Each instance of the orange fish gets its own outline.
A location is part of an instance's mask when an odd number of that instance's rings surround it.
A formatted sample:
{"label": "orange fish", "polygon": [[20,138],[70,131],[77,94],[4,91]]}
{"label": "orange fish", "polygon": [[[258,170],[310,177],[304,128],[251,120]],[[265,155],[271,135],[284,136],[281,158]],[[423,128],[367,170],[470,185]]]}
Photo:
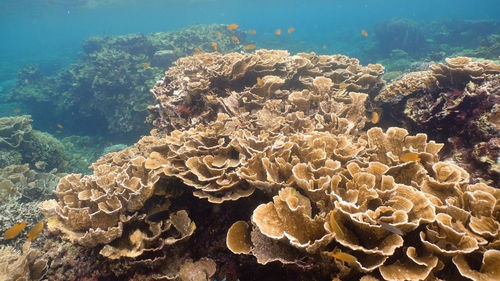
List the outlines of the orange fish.
{"label": "orange fish", "polygon": [[247,32],[250,34],[255,35],[256,34],[256,30],[252,29],[251,29]]}
{"label": "orange fish", "polygon": [[219,38],[221,36],[221,32],[219,31],[218,30],[216,34]]}
{"label": "orange fish", "polygon": [[356,263],[357,259],[357,258],[351,255],[346,253],[339,250],[335,250],[329,254],[336,259],[340,260],[349,264],[353,264]]}
{"label": "orange fish", "polygon": [[330,219],[329,224],[330,222],[330,227],[334,233],[335,233],[338,238],[342,239],[344,238],[344,234],[340,226],[337,221],[336,221],[334,216],[337,211],[335,208],[330,214]]}
{"label": "orange fish", "polygon": [[239,38],[233,35],[231,38],[236,44],[240,44],[240,40],[238,39]]}
{"label": "orange fish", "polygon": [[226,28],[231,31],[232,30],[234,30],[238,28],[238,24],[232,23],[234,24],[231,24]]}
{"label": "orange fish", "polygon": [[378,112],[374,111],[373,110],[372,115],[371,121],[373,124],[377,124],[380,120],[380,116]]}
{"label": "orange fish", "polygon": [[295,29],[293,28],[295,27],[291,27],[287,30],[288,34],[293,33]]}
{"label": "orange fish", "polygon": [[15,109],[12,111],[16,114],[18,114],[22,111],[19,109]]}
{"label": "orange fish", "polygon": [[213,60],[211,59],[207,59],[203,61],[205,65],[209,65],[213,64]]}
{"label": "orange fish", "polygon": [[44,227],[44,222],[42,221],[40,222],[31,228],[27,235],[27,240],[31,241],[33,240],[40,234]]}
{"label": "orange fish", "polygon": [[404,162],[408,162],[413,161],[420,162],[421,160],[418,154],[419,153],[411,152],[406,152],[399,157],[400,161]]}
{"label": "orange fish", "polygon": [[256,48],[255,44],[249,44],[245,46],[245,49],[248,50],[252,50]]}
{"label": "orange fish", "polygon": [[143,64],[144,68],[144,69],[148,69],[150,67],[150,63],[148,62],[147,62]]}
{"label": "orange fish", "polygon": [[217,51],[218,49],[218,43],[216,42],[212,42],[211,44],[214,49],[214,51]]}
{"label": "orange fish", "polygon": [[194,50],[194,54],[195,56],[198,55],[202,54],[204,52],[202,51],[197,47],[195,47]]}
{"label": "orange fish", "polygon": [[281,36],[281,29],[277,29],[275,32],[275,34],[279,36],[280,34]]}
{"label": "orange fish", "polygon": [[61,129],[63,128],[63,125],[61,124],[56,124],[57,127]]}
{"label": "orange fish", "polygon": [[369,36],[368,35],[367,31],[363,29],[361,32],[361,34],[365,37]]}
{"label": "orange fish", "polygon": [[257,84],[259,87],[263,85],[264,84],[261,78],[259,77],[257,77]]}
{"label": "orange fish", "polygon": [[8,229],[4,232],[4,240],[8,240],[17,237],[26,226],[26,222],[23,221],[14,225]]}

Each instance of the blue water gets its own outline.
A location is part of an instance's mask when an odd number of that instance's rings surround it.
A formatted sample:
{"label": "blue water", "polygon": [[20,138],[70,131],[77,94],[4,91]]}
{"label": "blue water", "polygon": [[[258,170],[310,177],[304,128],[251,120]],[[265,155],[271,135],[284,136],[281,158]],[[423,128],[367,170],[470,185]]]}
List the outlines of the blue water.
{"label": "blue water", "polygon": [[494,0],[446,1],[442,0],[410,1],[393,0],[389,1],[374,0],[354,1],[234,1],[188,1],[156,0],[123,1],[75,0],[1,0],[0,5],[0,72],[0,81],[14,79],[19,66],[37,62],[44,71],[52,72],[72,62],[80,53],[82,40],[92,35],[113,35],[139,32],[146,33],[172,30],[199,23],[238,23],[243,30],[251,28],[271,33],[278,28],[286,29],[291,26],[295,27],[295,39],[318,45],[338,46],[337,50],[346,52],[350,50],[345,43],[352,40],[351,34],[358,35],[360,29],[365,29],[370,33],[375,22],[396,17],[421,20],[456,19],[500,19],[500,1]]}

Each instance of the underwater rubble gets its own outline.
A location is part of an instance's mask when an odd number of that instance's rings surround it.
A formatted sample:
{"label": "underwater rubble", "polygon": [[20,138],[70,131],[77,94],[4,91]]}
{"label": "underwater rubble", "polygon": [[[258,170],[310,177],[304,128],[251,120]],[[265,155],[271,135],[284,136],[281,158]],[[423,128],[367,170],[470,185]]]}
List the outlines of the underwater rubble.
{"label": "underwater rubble", "polygon": [[[496,101],[499,66],[489,62],[477,63],[467,58],[448,59],[447,63],[431,66],[429,71],[411,73],[389,84],[382,79],[384,68],[381,64],[361,65],[357,59],[341,55],[291,54],[280,50],[258,50],[254,53],[203,53],[178,59],[151,90],[157,104],[149,107],[148,120],[155,128],[133,146],[103,156],[92,165],[90,175],[72,174],[62,177],[54,191],[57,198],[40,203],[39,208],[46,218],[51,241],[46,246],[49,265],[46,276],[51,281],[61,277],[60,269],[75,263],[54,252],[62,248],[84,264],[87,269],[71,271],[75,280],[193,280],[463,280],[495,280],[500,273],[500,190],[493,186],[492,175],[478,172],[495,165],[471,168],[451,154],[443,161],[443,151],[455,149],[435,132],[437,124],[447,131],[446,119],[418,117],[419,111],[429,109],[418,104],[428,102],[441,112],[457,108],[461,102],[477,101],[479,115],[491,114],[485,119],[495,122],[497,115],[484,104]],[[452,128],[459,138],[468,138],[469,130],[482,130],[463,121]],[[467,141],[482,143],[485,135]],[[497,125],[489,125],[492,133],[499,134]],[[72,251],[67,242],[77,245]]]}

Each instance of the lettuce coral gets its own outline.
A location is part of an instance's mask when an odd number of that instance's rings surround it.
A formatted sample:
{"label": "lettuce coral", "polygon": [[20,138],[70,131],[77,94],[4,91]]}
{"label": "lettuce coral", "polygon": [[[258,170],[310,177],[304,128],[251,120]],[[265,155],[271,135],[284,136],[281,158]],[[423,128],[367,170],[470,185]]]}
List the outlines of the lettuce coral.
{"label": "lettuce coral", "polygon": [[[292,55],[285,51],[259,50],[252,54],[236,53],[227,54],[205,53],[179,59],[152,91],[159,104],[150,108],[150,119],[156,127],[133,147],[108,154],[92,165],[93,175],[68,175],[61,180],[56,190],[58,200],[44,202],[40,207],[49,218],[49,230],[74,243],[96,248],[113,266],[114,274],[142,276],[140,268],[148,268],[151,278],[161,280],[192,278],[204,280],[213,275],[218,262],[221,266],[225,259],[220,254],[220,233],[227,233],[225,246],[238,255],[254,255],[257,263],[270,267],[279,262],[290,269],[300,270],[314,279],[364,279],[383,278],[387,280],[454,278],[460,274],[482,278],[491,278],[487,271],[497,260],[495,251],[499,244],[499,190],[482,183],[473,183],[469,172],[450,161],[441,161],[439,155],[444,145],[431,140],[424,133],[412,134],[406,129],[395,127],[384,129],[368,125],[368,114],[375,106],[373,98],[381,91],[383,66],[377,65],[361,66],[358,60],[339,55],[321,56],[312,53]],[[471,267],[468,260],[484,256],[484,268]],[[256,261],[238,257],[250,265]],[[205,269],[191,270],[198,266]]]}

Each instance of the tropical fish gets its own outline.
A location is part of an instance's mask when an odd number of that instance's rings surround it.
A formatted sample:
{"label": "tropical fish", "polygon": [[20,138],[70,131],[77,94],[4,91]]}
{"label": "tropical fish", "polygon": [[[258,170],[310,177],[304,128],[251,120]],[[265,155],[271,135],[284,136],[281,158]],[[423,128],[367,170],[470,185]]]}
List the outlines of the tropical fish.
{"label": "tropical fish", "polygon": [[204,52],[202,51],[197,47],[195,47],[194,50],[194,54],[195,56],[198,55],[202,54]]}
{"label": "tropical fish", "polygon": [[235,43],[240,44],[240,40],[238,39],[239,38],[233,35],[231,38]]}
{"label": "tropical fish", "polygon": [[177,52],[178,52],[176,48],[173,49],[173,54],[177,54]]}
{"label": "tropical fish", "polygon": [[55,133],[57,134],[61,134],[63,132],[60,130],[56,130]]}
{"label": "tropical fish", "polygon": [[294,30],[294,27],[290,27],[287,31],[289,34],[294,32],[295,28]]}
{"label": "tropical fish", "polygon": [[17,237],[26,226],[26,222],[23,221],[14,225],[8,229],[4,232],[4,240],[8,240]]}
{"label": "tropical fish", "polygon": [[44,222],[42,221],[40,222],[31,228],[27,235],[27,240],[31,241],[33,240],[40,234],[44,227]]}
{"label": "tropical fish", "polygon": [[336,221],[334,216],[337,211],[335,208],[330,214],[330,226],[332,230],[336,235],[338,238],[342,239],[344,238],[344,234],[340,226],[337,221]]}
{"label": "tropical fish", "polygon": [[150,63],[148,62],[147,62],[143,64],[144,69],[148,69],[150,67]]}
{"label": "tropical fish", "polygon": [[155,222],[159,222],[168,218],[169,218],[170,213],[171,213],[169,209],[165,210],[159,211],[149,215],[147,218],[150,221]]}
{"label": "tropical fish", "polygon": [[218,43],[216,42],[212,42],[211,44],[214,49],[214,51],[217,51],[218,49]]}
{"label": "tropical fish", "polygon": [[219,38],[221,36],[221,32],[219,31],[218,30],[216,34]]}
{"label": "tropical fish", "polygon": [[247,50],[251,50],[255,49],[256,45],[255,47],[255,44],[249,44],[245,46],[246,51]]}
{"label": "tropical fish", "polygon": [[279,36],[280,34],[281,36],[281,29],[277,29],[275,32],[275,34]]}
{"label": "tropical fish", "polygon": [[383,227],[389,231],[398,235],[399,235],[403,236],[404,235],[402,231],[400,229],[393,227],[390,225],[384,222],[380,221],[379,220],[379,224]]}
{"label": "tropical fish", "polygon": [[356,257],[349,254],[341,251],[339,250],[335,250],[329,254],[334,258],[338,260],[340,260],[349,264],[353,264],[356,263],[357,259]]}
{"label": "tropical fish", "polygon": [[339,84],[339,88],[341,89],[345,89],[347,86],[348,85],[344,82],[342,82]]}
{"label": "tropical fish", "polygon": [[213,60],[211,59],[207,59],[203,61],[205,65],[209,65],[213,64]]}
{"label": "tropical fish", "polygon": [[322,48],[325,49],[327,48],[327,45],[325,44],[323,44]]}
{"label": "tropical fish", "polygon": [[368,35],[367,31],[364,29],[361,31],[361,34],[365,37],[369,36]]}
{"label": "tropical fish", "polygon": [[261,78],[259,77],[257,77],[257,85],[260,86],[258,87],[263,86],[264,83],[263,82]]}
{"label": "tropical fish", "polygon": [[231,24],[226,28],[231,31],[232,30],[234,30],[238,28],[238,24],[232,23],[234,24]]}
{"label": "tropical fish", "polygon": [[372,113],[371,121],[373,124],[377,124],[380,120],[380,116],[378,112],[374,111]]}
{"label": "tropical fish", "polygon": [[247,32],[250,34],[255,35],[256,34],[256,30],[252,29],[251,29]]}
{"label": "tropical fish", "polygon": [[63,125],[58,123],[59,124],[56,124],[57,127],[61,129],[63,128]]}
{"label": "tropical fish", "polygon": [[19,109],[15,109],[14,108],[13,113],[18,114],[22,111]]}
{"label": "tropical fish", "polygon": [[421,160],[418,154],[419,153],[411,152],[406,152],[399,157],[400,161],[405,162],[415,161],[420,162]]}

